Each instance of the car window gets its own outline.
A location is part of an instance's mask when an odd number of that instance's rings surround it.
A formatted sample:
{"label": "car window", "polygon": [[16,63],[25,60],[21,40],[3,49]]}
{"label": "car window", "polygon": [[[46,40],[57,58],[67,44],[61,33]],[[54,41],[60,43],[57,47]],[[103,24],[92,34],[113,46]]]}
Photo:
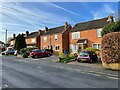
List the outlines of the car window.
{"label": "car window", "polygon": [[41,50],[41,52],[45,52],[45,50]]}
{"label": "car window", "polygon": [[89,55],[88,52],[80,52],[80,56],[88,56]]}

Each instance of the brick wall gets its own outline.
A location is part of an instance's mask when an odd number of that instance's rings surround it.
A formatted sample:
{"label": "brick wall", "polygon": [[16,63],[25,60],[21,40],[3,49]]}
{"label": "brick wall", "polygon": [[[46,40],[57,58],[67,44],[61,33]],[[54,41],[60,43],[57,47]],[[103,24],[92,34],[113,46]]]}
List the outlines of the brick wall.
{"label": "brick wall", "polygon": [[[88,30],[80,31],[80,38],[84,38],[88,39],[87,47],[88,45],[88,47],[92,47],[93,42],[94,43],[98,43],[101,44],[101,42],[102,38],[98,38],[97,35],[97,29],[91,29],[93,30]],[[79,40],[77,39],[72,39],[72,31],[70,34],[70,38],[69,36],[70,40],[69,38],[70,43],[71,44],[69,45],[74,44]]]}

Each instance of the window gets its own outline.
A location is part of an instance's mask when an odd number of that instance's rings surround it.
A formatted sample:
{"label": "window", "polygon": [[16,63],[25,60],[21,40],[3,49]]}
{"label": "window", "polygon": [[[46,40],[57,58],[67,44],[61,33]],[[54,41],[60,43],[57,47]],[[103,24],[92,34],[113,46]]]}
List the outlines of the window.
{"label": "window", "polygon": [[58,39],[58,35],[54,35],[54,40],[57,41]]}
{"label": "window", "polygon": [[73,46],[72,44],[72,52],[76,52],[78,48],[78,46],[74,44]]}
{"label": "window", "polygon": [[72,39],[76,39],[80,38],[80,32],[76,32],[72,33]]}
{"label": "window", "polygon": [[35,43],[37,41],[34,39],[32,39],[32,43]]}
{"label": "window", "polygon": [[47,40],[47,37],[44,37],[44,42],[48,41]]}
{"label": "window", "polygon": [[55,50],[59,50],[60,48],[59,44],[58,46],[57,44],[55,47]]}
{"label": "window", "polygon": [[102,29],[98,29],[97,32],[97,37],[102,37],[101,34]]}
{"label": "window", "polygon": [[101,49],[101,44],[93,44],[93,46],[92,47],[96,49]]}

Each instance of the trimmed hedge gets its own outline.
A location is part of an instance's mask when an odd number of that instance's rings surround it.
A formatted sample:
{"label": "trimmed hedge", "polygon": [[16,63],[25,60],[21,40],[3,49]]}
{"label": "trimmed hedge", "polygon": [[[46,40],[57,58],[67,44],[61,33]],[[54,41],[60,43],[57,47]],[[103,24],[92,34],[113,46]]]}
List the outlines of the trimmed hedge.
{"label": "trimmed hedge", "polygon": [[108,64],[113,63],[120,63],[120,32],[114,32],[104,35],[104,37],[102,39],[101,50],[102,48],[102,61]]}

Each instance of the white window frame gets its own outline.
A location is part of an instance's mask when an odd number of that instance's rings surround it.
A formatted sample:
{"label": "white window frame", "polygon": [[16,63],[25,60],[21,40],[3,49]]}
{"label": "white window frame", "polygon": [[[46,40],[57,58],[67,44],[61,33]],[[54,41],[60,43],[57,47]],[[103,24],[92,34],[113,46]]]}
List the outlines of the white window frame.
{"label": "white window frame", "polygon": [[[100,29],[97,29],[97,37],[99,38],[103,37],[101,36],[102,28],[98,28]],[[99,30],[100,30],[100,31],[99,32]]]}
{"label": "white window frame", "polygon": [[[55,51],[59,51],[60,51],[60,45],[55,45]],[[59,46],[59,49],[57,50],[56,50],[56,46]]]}
{"label": "white window frame", "polygon": [[99,44],[101,46],[101,44],[99,43],[95,43],[93,45],[92,43],[92,48],[95,48],[93,47],[94,45],[95,44],[97,45],[97,48],[95,49],[101,49],[101,47],[99,48]]}
{"label": "white window frame", "polygon": [[54,35],[54,40],[57,41],[58,41],[58,35]]}
{"label": "white window frame", "polygon": [[34,38],[31,39],[32,43],[36,43],[36,39]]}
{"label": "white window frame", "polygon": [[44,42],[47,42],[47,37],[42,38],[44,39]]}
{"label": "white window frame", "polygon": [[73,32],[72,35],[72,39],[79,39],[80,37],[80,32]]}
{"label": "white window frame", "polygon": [[[72,52],[77,52],[78,46],[77,44],[72,44],[71,46]],[[75,46],[75,50],[73,50],[73,46]]]}

